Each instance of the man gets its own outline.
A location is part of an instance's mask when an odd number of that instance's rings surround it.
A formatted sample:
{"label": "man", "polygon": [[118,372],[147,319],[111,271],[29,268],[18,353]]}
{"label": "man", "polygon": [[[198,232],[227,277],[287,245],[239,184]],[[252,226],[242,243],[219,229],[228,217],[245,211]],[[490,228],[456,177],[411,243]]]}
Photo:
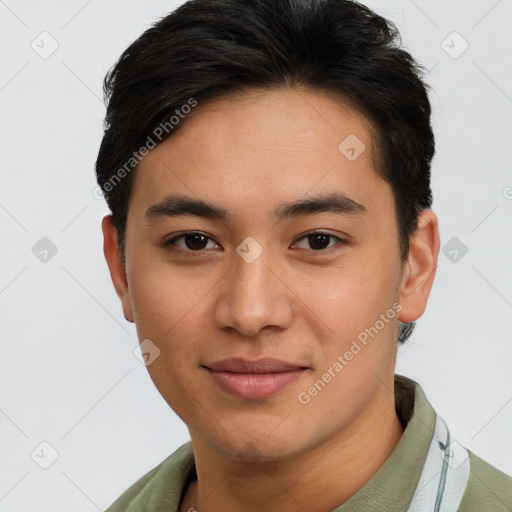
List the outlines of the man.
{"label": "man", "polygon": [[97,176],[113,214],[103,218],[105,256],[127,320],[135,323],[150,375],[165,400],[187,425],[192,439],[133,485],[109,508],[109,512],[149,510],[184,511],[498,511],[512,510],[512,480],[455,442],[415,381],[394,374],[397,342],[404,342],[424,310],[433,282],[439,249],[438,222],[431,208],[430,165],[434,150],[429,101],[419,68],[410,55],[398,47],[396,28],[367,8],[349,0],[191,0],[148,30],[124,52],[104,83],[109,100],[105,133],[97,161]]}

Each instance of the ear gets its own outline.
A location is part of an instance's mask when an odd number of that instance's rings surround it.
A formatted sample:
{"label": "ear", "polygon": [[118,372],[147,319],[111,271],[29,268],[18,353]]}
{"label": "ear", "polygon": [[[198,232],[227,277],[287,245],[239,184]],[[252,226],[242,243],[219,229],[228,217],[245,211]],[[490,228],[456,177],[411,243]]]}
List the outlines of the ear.
{"label": "ear", "polygon": [[405,264],[402,279],[400,301],[402,308],[398,315],[398,319],[402,322],[411,322],[417,320],[425,311],[427,302],[433,283],[437,266],[440,243],[437,215],[429,209],[421,212],[418,217],[418,227],[411,239],[408,258]]}
{"label": "ear", "polygon": [[134,322],[133,312],[126,274],[122,264],[117,245],[117,232],[112,221],[112,215],[106,215],[102,221],[102,228],[104,239],[104,253],[109,269],[116,293],[121,300],[125,319],[130,322]]}

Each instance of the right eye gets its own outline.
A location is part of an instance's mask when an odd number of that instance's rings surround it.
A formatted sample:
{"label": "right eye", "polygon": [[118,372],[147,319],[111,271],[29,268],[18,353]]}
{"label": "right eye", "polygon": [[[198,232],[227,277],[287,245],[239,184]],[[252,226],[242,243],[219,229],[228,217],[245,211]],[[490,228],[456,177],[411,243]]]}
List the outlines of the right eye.
{"label": "right eye", "polygon": [[[219,247],[219,245],[206,235],[200,232],[192,232],[185,232],[167,239],[163,244],[164,247],[168,247],[172,250],[188,253],[200,253],[209,249]],[[213,242],[213,247],[208,247],[208,241]]]}

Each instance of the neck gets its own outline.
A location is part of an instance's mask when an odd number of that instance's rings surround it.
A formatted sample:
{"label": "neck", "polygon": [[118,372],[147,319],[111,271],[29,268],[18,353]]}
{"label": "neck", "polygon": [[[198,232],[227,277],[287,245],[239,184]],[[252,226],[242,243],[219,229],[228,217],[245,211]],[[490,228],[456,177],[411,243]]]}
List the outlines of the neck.
{"label": "neck", "polygon": [[224,455],[212,449],[210,445],[192,437],[198,480],[191,484],[186,492],[180,511],[194,509],[200,512],[211,512],[221,510],[228,512],[240,511],[253,512],[264,510],[268,512],[281,511],[332,510],[345,502],[367,483],[384,463],[398,443],[403,432],[403,428],[396,414],[393,394],[386,390],[387,394],[379,398],[377,404],[370,407],[349,426],[320,446],[283,461],[268,463],[254,463],[226,460]]}

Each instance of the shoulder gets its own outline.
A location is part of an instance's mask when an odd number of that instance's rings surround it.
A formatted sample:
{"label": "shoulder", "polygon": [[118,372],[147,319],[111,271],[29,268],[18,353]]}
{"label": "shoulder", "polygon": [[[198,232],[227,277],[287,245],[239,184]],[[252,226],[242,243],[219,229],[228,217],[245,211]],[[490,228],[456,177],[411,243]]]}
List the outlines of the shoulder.
{"label": "shoulder", "polygon": [[173,506],[178,507],[184,487],[191,472],[194,467],[194,462],[192,446],[190,441],[180,447],[162,462],[143,476],[133,484],[108,508],[105,512],[136,512],[140,510],[146,510],[149,505],[153,511],[162,510],[171,511]]}
{"label": "shoulder", "polygon": [[466,488],[460,505],[458,511],[461,512],[480,512],[482,511],[503,512],[512,510],[512,477],[499,470],[468,450],[470,461],[470,473]]}

